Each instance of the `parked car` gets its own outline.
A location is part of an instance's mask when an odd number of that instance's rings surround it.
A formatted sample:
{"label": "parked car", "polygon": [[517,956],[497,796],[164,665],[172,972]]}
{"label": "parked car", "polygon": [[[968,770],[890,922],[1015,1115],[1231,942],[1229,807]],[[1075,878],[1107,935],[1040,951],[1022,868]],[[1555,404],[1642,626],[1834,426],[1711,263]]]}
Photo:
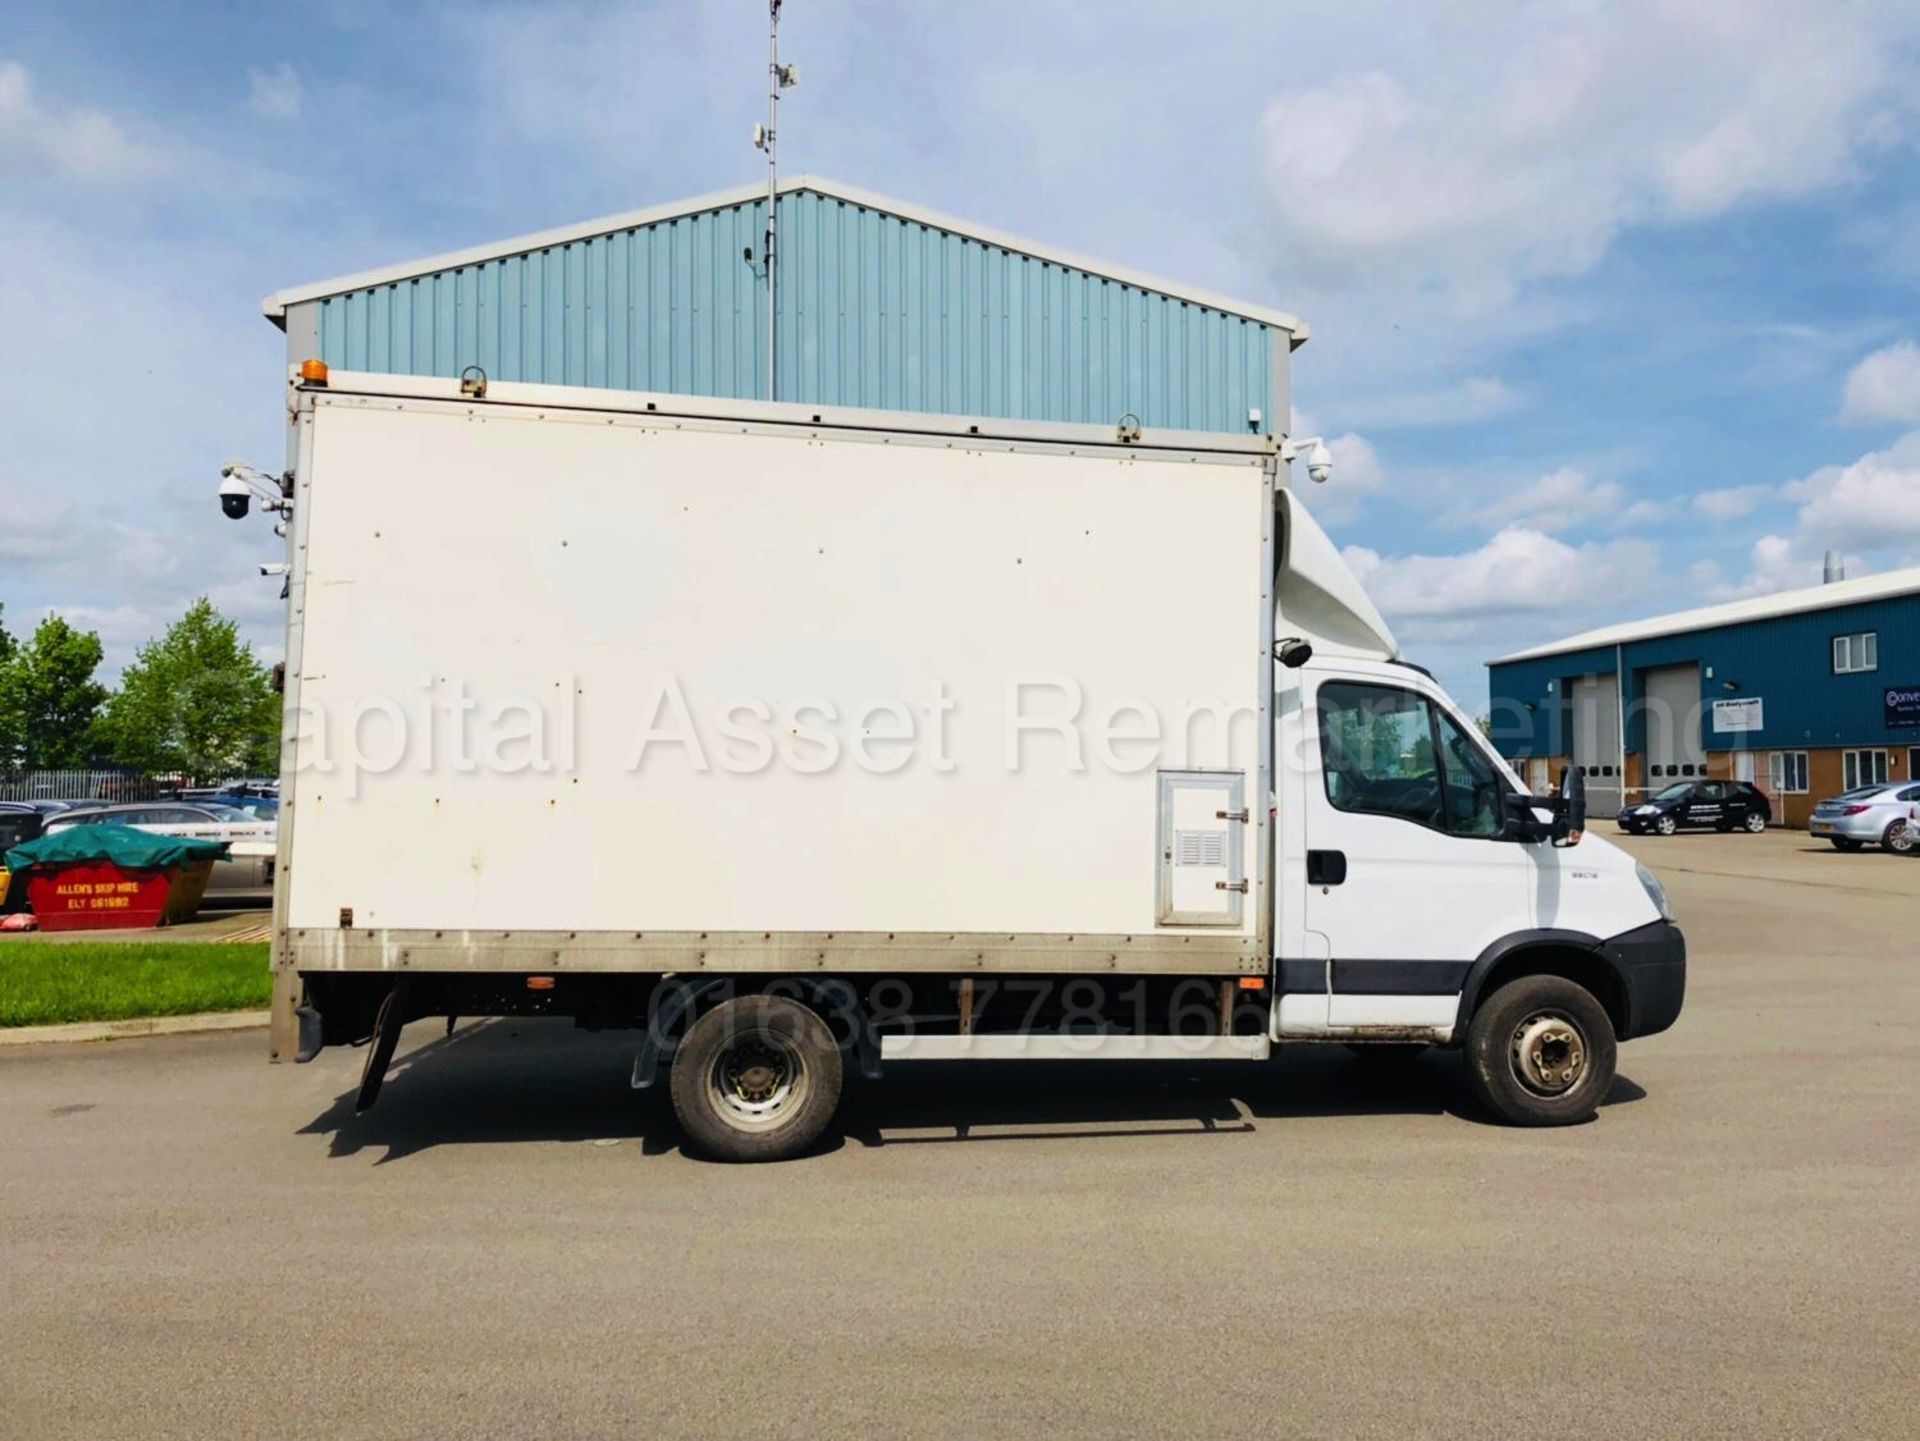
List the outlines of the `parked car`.
{"label": "parked car", "polygon": [[277,847],[277,822],[260,819],[235,808],[214,803],[191,805],[173,802],[152,802],[69,812],[48,819],[48,833],[82,825],[126,825],[167,835],[228,841],[230,846],[228,858],[216,864],[209,882],[209,893],[270,895]]}
{"label": "parked car", "polygon": [[220,805],[245,812],[258,820],[276,820],[279,807],[277,784],[270,788],[262,784],[249,782],[220,787],[184,789],[174,799],[194,805]]}
{"label": "parked car", "polygon": [[1772,819],[1772,807],[1766,796],[1751,783],[1742,781],[1702,780],[1673,784],[1652,796],[1648,801],[1623,808],[1616,817],[1622,829],[1634,834],[1653,832],[1668,836],[1685,827],[1763,832]]}
{"label": "parked car", "polygon": [[104,807],[108,802],[94,799],[77,798],[73,799],[40,799],[0,802],[0,809],[9,808],[29,809],[43,816],[50,817],[71,811]]}
{"label": "parked car", "polygon": [[1914,807],[1920,803],[1920,783],[1879,783],[1858,788],[1820,802],[1811,814],[1810,834],[1828,839],[1837,850],[1856,851],[1867,845],[1877,845],[1893,853],[1910,854],[1920,847],[1920,830],[1913,822]]}

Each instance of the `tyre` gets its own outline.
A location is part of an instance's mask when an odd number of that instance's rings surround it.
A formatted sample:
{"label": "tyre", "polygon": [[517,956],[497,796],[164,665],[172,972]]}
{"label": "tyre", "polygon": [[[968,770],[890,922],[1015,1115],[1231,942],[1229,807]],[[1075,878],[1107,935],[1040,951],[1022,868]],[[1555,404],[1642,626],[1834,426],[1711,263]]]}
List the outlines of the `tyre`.
{"label": "tyre", "polygon": [[1911,854],[1920,842],[1920,838],[1904,819],[1897,819],[1888,826],[1882,838],[1883,849],[1896,854]]}
{"label": "tyre", "polygon": [[1757,812],[1751,812],[1746,816],[1744,824],[1745,828],[1749,833],[1758,834],[1763,833],[1767,828],[1768,822],[1766,816]]}
{"label": "tyre", "polygon": [[1617,1048],[1611,1020],[1596,998],[1577,983],[1555,975],[1526,976],[1505,984],[1484,1001],[1469,1023],[1465,1046],[1470,1084],[1476,1097],[1500,1119],[1514,1125],[1535,1127],[1573,1124],[1591,1118],[1614,1082]]}
{"label": "tyre", "polygon": [[1678,830],[1678,823],[1676,818],[1670,814],[1660,816],[1655,822],[1654,827],[1661,836],[1672,836]]}
{"label": "tyre", "polygon": [[1830,837],[1830,842],[1835,849],[1844,852],[1854,852],[1860,850],[1863,843],[1856,839],[1840,837]]}
{"label": "tyre", "polygon": [[842,1055],[829,1029],[815,1012],[791,999],[755,995],[727,1001],[696,1019],[678,1046],[669,1077],[674,1110],[693,1148],[712,1159],[737,1162],[782,1160],[802,1152],[818,1138],[838,1107],[843,1079]]}

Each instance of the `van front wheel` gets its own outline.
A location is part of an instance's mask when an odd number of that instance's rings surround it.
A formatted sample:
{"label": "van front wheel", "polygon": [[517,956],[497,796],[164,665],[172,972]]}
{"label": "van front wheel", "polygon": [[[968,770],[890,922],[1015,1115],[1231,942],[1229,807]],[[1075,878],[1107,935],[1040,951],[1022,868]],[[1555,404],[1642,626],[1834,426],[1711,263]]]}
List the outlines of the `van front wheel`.
{"label": "van front wheel", "polygon": [[695,1021],[677,1048],[669,1077],[674,1110],[694,1148],[713,1159],[738,1162],[782,1160],[801,1153],[818,1138],[838,1107],[842,1084],[842,1058],[831,1031],[815,1012],[788,998],[751,995],[724,1002]]}
{"label": "van front wheel", "polygon": [[1574,982],[1558,976],[1534,975],[1507,982],[1483,1003],[1469,1024],[1465,1046],[1470,1083],[1477,1099],[1508,1124],[1537,1127],[1573,1124],[1591,1118],[1613,1084],[1617,1053],[1616,1040],[1609,1016],[1592,994]]}

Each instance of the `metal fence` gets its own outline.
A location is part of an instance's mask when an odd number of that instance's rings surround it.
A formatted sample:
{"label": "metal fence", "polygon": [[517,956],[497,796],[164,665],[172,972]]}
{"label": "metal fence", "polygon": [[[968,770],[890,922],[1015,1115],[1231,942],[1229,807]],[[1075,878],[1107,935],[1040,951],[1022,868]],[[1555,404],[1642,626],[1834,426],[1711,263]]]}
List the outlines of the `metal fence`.
{"label": "metal fence", "polygon": [[184,788],[227,784],[227,781],[195,781],[179,775],[156,775],[121,769],[0,771],[0,801],[90,799],[117,802],[148,801],[172,797]]}

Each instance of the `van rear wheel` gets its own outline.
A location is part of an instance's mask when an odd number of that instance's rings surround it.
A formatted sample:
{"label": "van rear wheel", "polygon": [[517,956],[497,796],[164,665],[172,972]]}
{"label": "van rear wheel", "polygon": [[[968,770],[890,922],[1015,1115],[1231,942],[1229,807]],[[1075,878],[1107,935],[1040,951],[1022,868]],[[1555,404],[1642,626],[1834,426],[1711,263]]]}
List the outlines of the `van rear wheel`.
{"label": "van rear wheel", "polygon": [[1574,982],[1556,975],[1525,976],[1502,986],[1480,1006],[1469,1024],[1465,1045],[1470,1083],[1476,1098],[1508,1124],[1533,1127],[1567,1125],[1590,1119],[1613,1084],[1618,1049],[1610,1017],[1592,994]]}
{"label": "van rear wheel", "polygon": [[792,999],[754,995],[727,1001],[696,1019],[677,1048],[670,1075],[670,1090],[676,1115],[694,1148],[713,1159],[736,1162],[784,1160],[800,1153],[816,1141],[838,1107],[843,1079],[842,1056],[829,1029],[816,1013]]}

